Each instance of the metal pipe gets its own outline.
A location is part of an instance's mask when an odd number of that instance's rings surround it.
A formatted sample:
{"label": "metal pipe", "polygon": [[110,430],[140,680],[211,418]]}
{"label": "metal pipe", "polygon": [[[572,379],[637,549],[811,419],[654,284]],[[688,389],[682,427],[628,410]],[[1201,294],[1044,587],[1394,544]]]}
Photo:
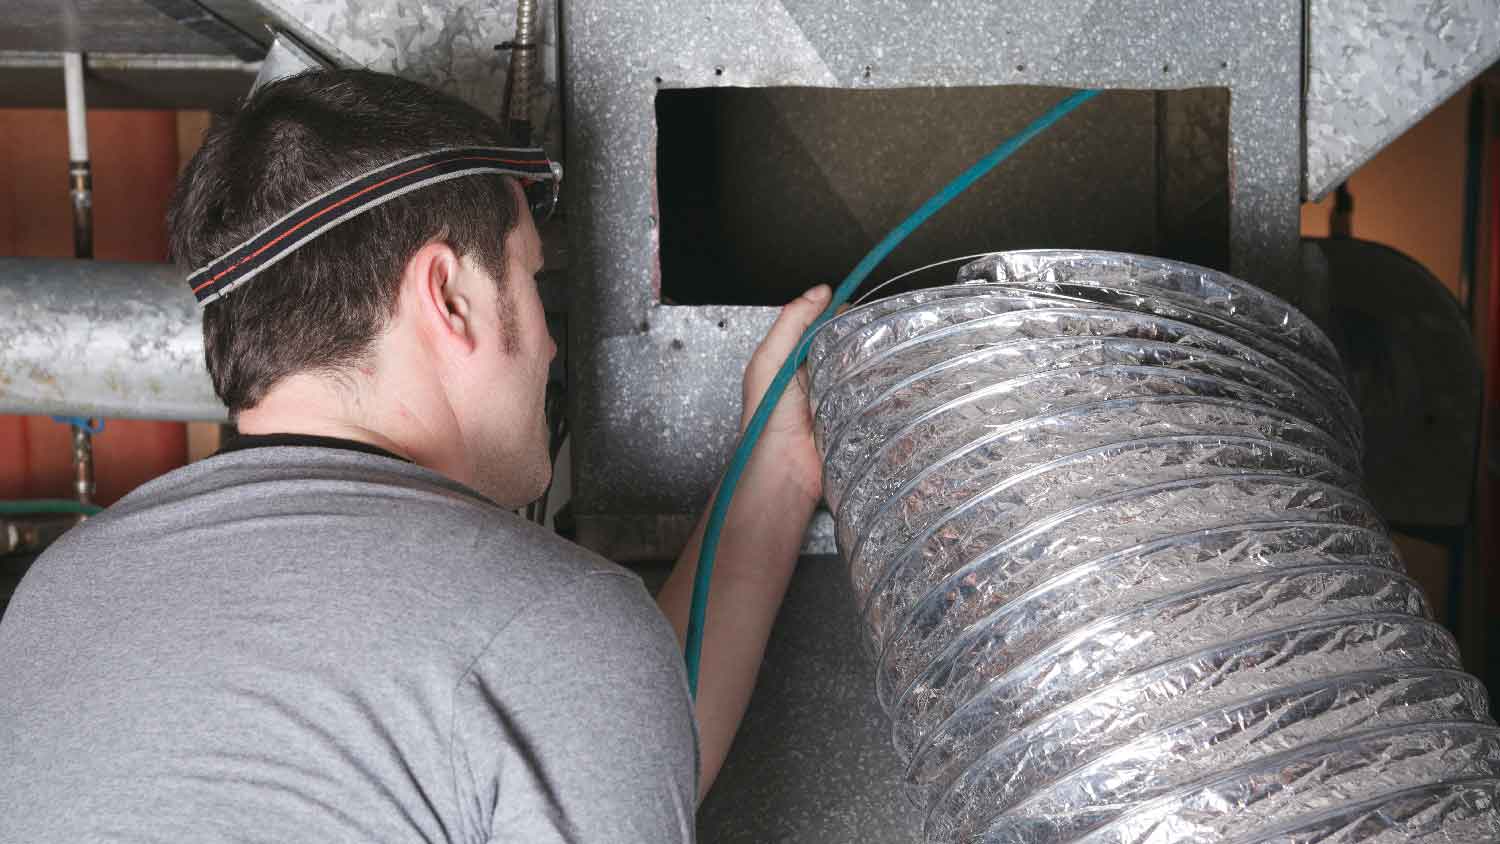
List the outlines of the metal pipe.
{"label": "metal pipe", "polygon": [[70,162],[69,175],[74,225],[74,256],[81,259],[89,259],[93,257],[92,189],[90,162]]}
{"label": "metal pipe", "polygon": [[75,471],[75,495],[78,502],[85,505],[92,504],[95,492],[94,465],[92,447],[92,436],[89,430],[82,425],[74,424],[72,428],[73,452],[73,460]]}
{"label": "metal pipe", "polygon": [[83,58],[81,52],[64,53],[64,73],[69,153],[69,180],[74,222],[74,255],[79,258],[91,258],[93,254],[92,199],[91,167],[88,146],[83,75]]}
{"label": "metal pipe", "polygon": [[170,265],[57,259],[0,258],[0,413],[224,421],[228,413],[213,392],[204,361],[199,312],[178,270]]}
{"label": "metal pipe", "polygon": [[538,6],[537,0],[517,0],[515,39],[509,46],[511,51],[504,116],[506,127],[513,142],[524,144],[530,143],[533,73],[536,66]]}
{"label": "metal pipe", "polygon": [[87,139],[86,118],[86,110],[83,81],[83,61],[82,54],[78,52],[66,52],[63,57],[65,93],[70,160],[86,162],[89,158]]}

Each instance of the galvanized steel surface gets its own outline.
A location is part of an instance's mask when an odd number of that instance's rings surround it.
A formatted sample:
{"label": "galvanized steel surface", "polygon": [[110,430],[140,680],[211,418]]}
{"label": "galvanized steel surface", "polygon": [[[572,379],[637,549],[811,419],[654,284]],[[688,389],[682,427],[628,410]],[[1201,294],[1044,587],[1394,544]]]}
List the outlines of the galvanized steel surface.
{"label": "galvanized steel surface", "polygon": [[582,512],[695,513],[704,506],[705,479],[717,477],[734,445],[741,402],[740,374],[747,359],[774,320],[776,311],[769,308],[693,307],[659,307],[642,314],[640,322],[624,335],[594,338],[592,344],[574,343],[573,350],[592,361],[592,375],[574,372],[575,427],[575,504]]}
{"label": "galvanized steel surface", "polygon": [[214,393],[205,367],[199,312],[178,271],[173,266],[115,262],[0,258],[0,313],[5,315],[0,333],[0,412],[222,421],[228,414]]}
{"label": "galvanized steel surface", "polygon": [[287,33],[278,32],[274,38],[251,88],[248,94],[276,80],[324,66],[326,62]]}
{"label": "galvanized steel surface", "polygon": [[[902,3],[849,4],[806,0],[690,3],[683,0],[632,1],[564,4],[568,198],[574,244],[573,417],[577,424],[578,517],[660,513],[663,506],[696,511],[717,478],[736,428],[739,374],[771,312],[754,309],[693,308],[688,314],[660,307],[654,99],[661,89],[728,86],[866,89],[921,86],[1091,86],[1157,89],[1224,87],[1233,95],[1229,132],[1230,248],[1244,275],[1282,283],[1295,277],[1301,172],[1299,92],[1301,4],[1284,0],[1247,0],[1220,5],[1210,18],[1193,2],[949,3],[937,14],[914,14]],[[932,142],[934,127],[909,125],[893,113],[858,136],[863,147],[886,146],[891,135]],[[1028,175],[1053,187],[1068,169],[1062,160]],[[1097,155],[1112,154],[1107,130],[1097,136]],[[717,314],[729,315],[729,335],[716,334]]]}
{"label": "galvanized steel surface", "polygon": [[1500,0],[1443,0],[1439,2],[1388,2],[1384,0],[1308,0],[1309,30],[1306,102],[1306,182],[1308,199],[1319,198],[1336,187],[1355,170],[1500,57]]}
{"label": "galvanized steel surface", "polygon": [[[495,48],[514,37],[516,8],[513,2],[472,3],[461,0],[422,0],[416,4],[399,0],[374,0],[356,3],[345,0],[260,0],[262,6],[308,45],[343,65],[367,67],[418,81],[462,98],[492,116],[499,111],[510,55]],[[539,0],[539,31],[543,47],[539,66],[545,69],[543,84],[537,86],[540,116],[533,124],[546,125],[547,92],[555,90],[556,8],[554,0]]]}
{"label": "galvanized steel surface", "polygon": [[770,638],[748,710],[713,789],[706,796],[697,814],[699,843],[706,844],[912,844],[920,838],[921,813],[900,793],[901,767],[888,745],[889,722],[869,692],[874,676],[873,666],[859,655],[862,635],[840,561],[831,555],[801,558]]}

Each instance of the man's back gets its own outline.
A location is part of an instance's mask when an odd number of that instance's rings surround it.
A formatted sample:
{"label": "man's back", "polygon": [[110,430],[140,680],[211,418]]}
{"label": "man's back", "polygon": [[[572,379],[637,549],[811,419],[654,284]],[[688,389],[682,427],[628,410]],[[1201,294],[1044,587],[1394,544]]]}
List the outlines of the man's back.
{"label": "man's back", "polygon": [[223,454],[154,481],[62,539],[27,574],[0,628],[0,841],[160,840],[369,841],[657,841],[691,839],[696,765],[690,708],[671,631],[634,576],[514,517],[434,472],[388,457],[319,447],[268,447]]}

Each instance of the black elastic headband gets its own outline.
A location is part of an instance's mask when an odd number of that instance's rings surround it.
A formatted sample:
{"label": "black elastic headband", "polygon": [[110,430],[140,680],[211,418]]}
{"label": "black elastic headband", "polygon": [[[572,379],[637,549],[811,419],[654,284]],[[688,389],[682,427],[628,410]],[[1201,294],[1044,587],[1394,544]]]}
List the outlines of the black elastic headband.
{"label": "black elastic headband", "polygon": [[531,181],[561,178],[559,171],[540,148],[469,147],[442,149],[403,158],[385,165],[342,184],[296,208],[254,236],[194,272],[186,279],[201,307],[225,295],[325,231],[372,208],[411,191],[449,179],[476,174],[504,174]]}

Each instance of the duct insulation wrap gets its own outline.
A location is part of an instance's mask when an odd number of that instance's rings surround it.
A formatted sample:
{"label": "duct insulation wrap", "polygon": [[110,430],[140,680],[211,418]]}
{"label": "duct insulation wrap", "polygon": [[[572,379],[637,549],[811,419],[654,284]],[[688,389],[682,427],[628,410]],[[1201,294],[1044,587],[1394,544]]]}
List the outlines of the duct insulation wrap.
{"label": "duct insulation wrap", "polygon": [[1315,325],[1283,301],[1223,274],[1179,263],[1115,253],[1034,251],[993,254],[965,265],[955,286],[906,293],[854,308],[828,322],[811,340],[808,370],[827,496],[877,666],[877,688],[931,842],[1150,844],[1210,842],[1500,842],[1500,740],[1481,683],[1462,672],[1454,639],[1438,624],[1360,487],[1361,428],[1333,346]]}

